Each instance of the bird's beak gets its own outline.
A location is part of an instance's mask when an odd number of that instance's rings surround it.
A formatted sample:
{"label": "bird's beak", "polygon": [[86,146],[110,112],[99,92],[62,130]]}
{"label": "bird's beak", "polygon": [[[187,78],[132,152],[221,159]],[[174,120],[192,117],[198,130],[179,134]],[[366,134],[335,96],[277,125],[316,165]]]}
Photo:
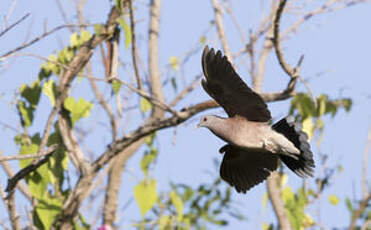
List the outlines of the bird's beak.
{"label": "bird's beak", "polygon": [[199,123],[195,126],[195,130],[196,129],[200,128],[200,123]]}

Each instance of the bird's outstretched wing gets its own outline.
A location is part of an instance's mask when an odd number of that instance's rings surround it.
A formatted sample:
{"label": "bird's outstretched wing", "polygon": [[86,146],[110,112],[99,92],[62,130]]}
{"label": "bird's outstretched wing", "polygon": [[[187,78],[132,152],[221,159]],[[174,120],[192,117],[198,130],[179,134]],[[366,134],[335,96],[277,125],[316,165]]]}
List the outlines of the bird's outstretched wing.
{"label": "bird's outstretched wing", "polygon": [[246,193],[249,189],[262,182],[271,174],[271,172],[277,169],[278,161],[278,156],[269,152],[252,152],[240,149],[234,146],[228,144],[224,146],[219,150],[221,153],[224,152],[224,157],[220,169],[220,174],[222,179],[226,181],[238,191],[236,192],[241,192]]}
{"label": "bird's outstretched wing", "polygon": [[202,86],[209,95],[221,105],[230,117],[237,115],[244,117],[251,121],[265,122],[271,120],[271,114],[262,98],[258,94],[253,91],[246,85],[235,71],[225,55],[224,57],[219,50],[216,54],[213,48],[209,49],[207,45],[204,49],[202,57],[202,66],[204,74],[206,78],[202,80]]}

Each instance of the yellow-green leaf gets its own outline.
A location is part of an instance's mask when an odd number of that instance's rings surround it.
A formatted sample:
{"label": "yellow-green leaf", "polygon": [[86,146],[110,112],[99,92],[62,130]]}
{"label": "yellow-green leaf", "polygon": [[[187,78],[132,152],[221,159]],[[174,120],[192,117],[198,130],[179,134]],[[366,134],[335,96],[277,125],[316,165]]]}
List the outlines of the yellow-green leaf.
{"label": "yellow-green leaf", "polygon": [[92,38],[92,34],[88,31],[87,30],[83,30],[83,32],[82,30],[80,35],[81,39],[81,44],[82,44],[88,41]]}
{"label": "yellow-green leaf", "polygon": [[71,114],[71,118],[72,124],[73,124],[83,117],[87,118],[90,114],[91,109],[93,108],[93,104],[89,102],[88,103],[85,99],[81,98],[76,102],[76,100],[72,97],[67,97],[64,102],[64,106]]}
{"label": "yellow-green leaf", "polygon": [[200,44],[203,45],[206,43],[206,37],[205,36],[201,36],[200,40]]}
{"label": "yellow-green leaf", "polygon": [[130,27],[125,21],[123,18],[119,18],[118,21],[120,25],[123,30],[125,37],[125,48],[128,48],[129,46],[132,42],[132,32]]}
{"label": "yellow-green leaf", "polygon": [[38,216],[43,226],[36,226],[40,229],[51,229],[51,227],[57,216],[60,212],[61,211],[62,203],[61,201],[55,198],[51,198],[49,199],[38,203],[35,209]]}
{"label": "yellow-green leaf", "polygon": [[95,24],[94,27],[94,33],[95,31],[96,35],[100,35],[101,34],[103,29],[103,25],[101,24]]}
{"label": "yellow-green leaf", "polygon": [[281,188],[285,186],[287,184],[288,180],[288,178],[287,174],[283,174],[280,179],[281,179],[280,184]]}
{"label": "yellow-green leaf", "polygon": [[329,199],[330,204],[334,205],[335,207],[339,202],[340,200],[339,199],[336,195],[332,194],[331,194],[328,199]]}
{"label": "yellow-green leaf", "polygon": [[302,123],[303,127],[303,130],[308,136],[309,141],[313,136],[315,128],[314,123],[313,125],[312,117],[306,117],[308,118],[304,119]]}
{"label": "yellow-green leaf", "polygon": [[145,113],[150,110],[151,110],[152,106],[152,104],[146,99],[142,97],[140,101],[140,108],[143,113]]}
{"label": "yellow-green leaf", "polygon": [[157,188],[157,184],[156,180],[152,179],[148,180],[144,180],[134,187],[134,196],[138,205],[140,209],[141,215],[144,216],[153,206],[157,201],[158,199]]}
{"label": "yellow-green leaf", "polygon": [[77,47],[79,44],[79,37],[76,33],[72,33],[74,34],[71,34],[70,39],[70,43],[72,47]]}
{"label": "yellow-green leaf", "polygon": [[169,63],[173,70],[174,69],[176,72],[179,68],[179,61],[177,57],[173,56],[172,55],[169,59]]}
{"label": "yellow-green leaf", "polygon": [[121,82],[115,79],[112,81],[112,88],[115,94],[116,96],[119,91],[122,85]]}
{"label": "yellow-green leaf", "polygon": [[28,127],[32,124],[33,118],[33,110],[31,106],[26,106],[26,103],[24,101],[20,101],[17,106],[18,109],[21,116],[21,122],[23,127]]}
{"label": "yellow-green leaf", "polygon": [[309,214],[305,214],[303,222],[304,228],[308,228],[315,225],[315,223],[313,219]]}
{"label": "yellow-green leaf", "polygon": [[[38,145],[36,144],[32,144],[28,145],[22,145],[19,151],[19,155],[25,155],[32,154],[36,154],[38,150]],[[20,167],[22,169],[28,166],[33,160],[34,159],[30,158],[28,159],[24,159],[19,161]]]}
{"label": "yellow-green leaf", "polygon": [[181,222],[183,218],[183,203],[181,199],[178,194],[174,191],[171,191],[170,193],[170,197],[171,201],[175,208],[177,212],[178,216],[177,218],[178,222]]}
{"label": "yellow-green leaf", "polygon": [[55,80],[49,80],[44,83],[43,88],[42,90],[45,95],[47,95],[51,102],[52,106],[54,106],[55,105],[56,93],[57,92],[56,85],[54,81]]}
{"label": "yellow-green leaf", "polygon": [[159,230],[163,230],[167,229],[168,226],[170,221],[170,217],[168,215],[164,215],[160,217],[159,220],[159,224],[158,222],[159,228]]}

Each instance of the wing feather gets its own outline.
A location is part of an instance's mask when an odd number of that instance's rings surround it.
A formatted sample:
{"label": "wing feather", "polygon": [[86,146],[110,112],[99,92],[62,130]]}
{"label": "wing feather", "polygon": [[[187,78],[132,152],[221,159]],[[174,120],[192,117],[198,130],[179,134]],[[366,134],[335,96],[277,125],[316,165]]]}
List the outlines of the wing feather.
{"label": "wing feather", "polygon": [[225,154],[220,168],[220,172],[222,179],[228,182],[232,186],[239,192],[246,193],[249,189],[262,182],[269,176],[271,172],[277,169],[278,161],[278,156],[269,152],[253,152],[241,149],[237,147],[230,145],[226,145],[219,150]]}
{"label": "wing feather", "polygon": [[235,71],[231,64],[225,55],[224,57],[220,51],[215,52],[213,48],[209,49],[207,45],[203,51],[202,60],[202,66],[205,77],[202,81],[202,85],[205,91],[215,100],[221,105],[229,116],[230,117],[237,115],[244,117],[251,121],[256,121],[265,122],[271,120],[271,115],[263,99],[246,85]]}

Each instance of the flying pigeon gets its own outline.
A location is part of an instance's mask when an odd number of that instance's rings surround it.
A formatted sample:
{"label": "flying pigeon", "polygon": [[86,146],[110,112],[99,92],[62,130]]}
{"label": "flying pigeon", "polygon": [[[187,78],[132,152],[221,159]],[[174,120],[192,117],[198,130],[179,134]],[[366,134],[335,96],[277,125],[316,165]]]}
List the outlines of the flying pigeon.
{"label": "flying pigeon", "polygon": [[207,115],[202,117],[197,127],[207,127],[212,133],[228,143],[218,150],[224,154],[223,160],[220,169],[221,178],[226,181],[239,192],[246,193],[249,189],[265,180],[278,166],[279,159],[290,169],[299,176],[305,178],[309,176],[313,176],[313,171],[315,166],[307,135],[302,131],[300,123],[295,122],[293,117],[289,116],[279,121],[272,126],[268,123],[272,118],[266,104],[261,97],[246,85],[235,71],[225,55],[223,57],[221,51],[215,52],[213,48],[209,49],[207,45],[203,50],[202,59],[202,66],[204,75],[206,79],[202,79],[202,85],[204,89],[225,111],[229,117],[225,118],[213,115]]}

